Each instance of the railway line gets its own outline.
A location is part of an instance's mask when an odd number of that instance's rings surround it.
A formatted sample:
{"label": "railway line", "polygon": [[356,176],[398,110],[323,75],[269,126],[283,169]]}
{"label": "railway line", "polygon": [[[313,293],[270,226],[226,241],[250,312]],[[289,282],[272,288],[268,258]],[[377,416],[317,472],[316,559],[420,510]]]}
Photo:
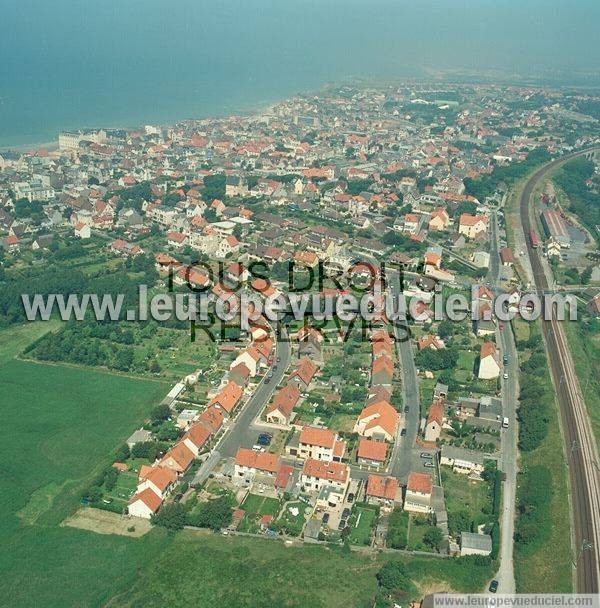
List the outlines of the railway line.
{"label": "railway line", "polygon": [[[542,320],[541,327],[547,350],[550,369],[560,408],[565,449],[568,460],[573,524],[574,545],[575,591],[582,593],[598,593],[600,578],[600,472],[597,447],[581,391],[566,337],[560,322],[552,316],[552,320]],[[526,236],[535,229],[531,219],[531,199],[537,184],[562,163],[590,151],[586,150],[565,156],[546,165],[534,173],[523,190],[519,203],[522,226]],[[533,275],[533,282],[538,293],[543,298],[549,287],[539,250],[533,247],[530,239],[526,237],[527,251]]]}

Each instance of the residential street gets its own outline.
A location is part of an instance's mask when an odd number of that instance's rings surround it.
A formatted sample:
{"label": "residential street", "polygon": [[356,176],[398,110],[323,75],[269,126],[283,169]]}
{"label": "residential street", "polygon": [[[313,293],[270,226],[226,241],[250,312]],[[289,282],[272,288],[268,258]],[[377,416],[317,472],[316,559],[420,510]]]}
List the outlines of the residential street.
{"label": "residential street", "polygon": [[[412,347],[412,340],[406,338],[405,332],[395,325],[394,330],[396,338],[396,344],[402,378],[403,405],[409,407],[409,412],[404,414],[405,420],[406,435],[401,437],[399,430],[394,446],[390,462],[389,474],[398,478],[401,483],[405,483],[410,472],[412,451],[417,435],[420,418],[420,402],[419,385]],[[399,286],[399,273],[388,271],[391,295],[398,294]]]}
{"label": "residential street", "polygon": [[[229,425],[208,458],[198,470],[192,483],[198,484],[203,482],[214,468],[221,458],[234,457],[239,447],[252,447],[256,441],[257,431],[252,429],[252,423],[269,401],[286,372],[291,362],[291,345],[284,327],[282,333],[282,339],[277,342],[274,359],[273,375],[268,384],[265,382],[266,374],[261,379],[255,391],[243,408]],[[281,359],[277,362],[277,358]]]}

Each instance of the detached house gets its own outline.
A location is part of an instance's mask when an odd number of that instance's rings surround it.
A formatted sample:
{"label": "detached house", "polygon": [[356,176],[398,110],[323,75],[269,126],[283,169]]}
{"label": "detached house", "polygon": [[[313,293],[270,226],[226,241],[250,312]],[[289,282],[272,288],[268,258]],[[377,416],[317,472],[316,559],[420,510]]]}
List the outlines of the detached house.
{"label": "detached house", "polygon": [[354,427],[353,431],[364,437],[393,442],[397,429],[399,418],[398,413],[388,401],[379,401],[365,407],[360,414]]}
{"label": "detached house", "polygon": [[440,438],[443,420],[443,401],[439,399],[433,402],[429,410],[425,431],[425,441],[431,442],[435,442]]}
{"label": "detached house", "polygon": [[307,357],[304,357],[299,360],[295,370],[290,376],[290,382],[293,382],[296,386],[302,390],[306,390],[310,384],[318,369],[316,365]]}
{"label": "detached house", "polygon": [[422,513],[428,514],[432,512],[432,501],[433,485],[431,475],[424,473],[411,473],[408,479],[404,504],[404,510],[409,512]]}
{"label": "detached house", "polygon": [[293,384],[286,384],[275,396],[272,402],[267,408],[265,413],[267,422],[283,425],[289,425],[294,408],[299,402],[301,395],[299,389]]}
{"label": "detached house", "polygon": [[430,215],[429,224],[429,231],[441,231],[446,230],[450,222],[450,218],[445,208],[440,207],[433,210]]}
{"label": "detached house", "polygon": [[481,379],[493,379],[498,378],[500,371],[500,367],[495,342],[486,342],[481,346],[480,353],[480,358],[478,376]]}
{"label": "detached house", "polygon": [[458,233],[472,239],[476,238],[480,235],[485,233],[487,229],[487,216],[477,215],[476,216],[466,213],[460,215]]}

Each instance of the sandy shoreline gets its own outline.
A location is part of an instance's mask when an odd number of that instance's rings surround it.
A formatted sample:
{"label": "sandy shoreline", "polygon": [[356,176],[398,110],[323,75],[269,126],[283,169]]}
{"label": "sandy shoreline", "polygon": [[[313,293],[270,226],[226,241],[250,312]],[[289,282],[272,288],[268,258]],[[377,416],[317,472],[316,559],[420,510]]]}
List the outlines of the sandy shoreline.
{"label": "sandy shoreline", "polygon": [[9,151],[14,152],[18,152],[23,153],[42,150],[53,151],[58,149],[58,137],[56,140],[48,142],[44,142],[23,144],[10,146],[0,146],[0,153]]}

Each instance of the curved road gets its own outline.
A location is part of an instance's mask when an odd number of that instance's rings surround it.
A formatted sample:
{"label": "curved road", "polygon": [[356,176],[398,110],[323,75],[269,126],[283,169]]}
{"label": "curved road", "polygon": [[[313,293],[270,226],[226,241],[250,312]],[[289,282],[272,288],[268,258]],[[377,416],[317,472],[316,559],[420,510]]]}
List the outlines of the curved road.
{"label": "curved road", "polygon": [[[563,434],[568,458],[574,531],[574,559],[576,591],[580,593],[598,593],[600,577],[600,481],[597,449],[586,408],[579,385],[568,344],[560,322],[553,318],[548,321],[542,321],[542,330],[546,345],[553,380],[560,407]],[[530,261],[536,290],[542,296],[548,289],[548,282],[538,250],[532,247],[528,235],[533,226],[531,219],[531,197],[538,183],[561,164],[591,150],[586,150],[564,156],[546,165],[534,173],[523,190],[520,201],[520,216],[526,239],[528,256]]]}

